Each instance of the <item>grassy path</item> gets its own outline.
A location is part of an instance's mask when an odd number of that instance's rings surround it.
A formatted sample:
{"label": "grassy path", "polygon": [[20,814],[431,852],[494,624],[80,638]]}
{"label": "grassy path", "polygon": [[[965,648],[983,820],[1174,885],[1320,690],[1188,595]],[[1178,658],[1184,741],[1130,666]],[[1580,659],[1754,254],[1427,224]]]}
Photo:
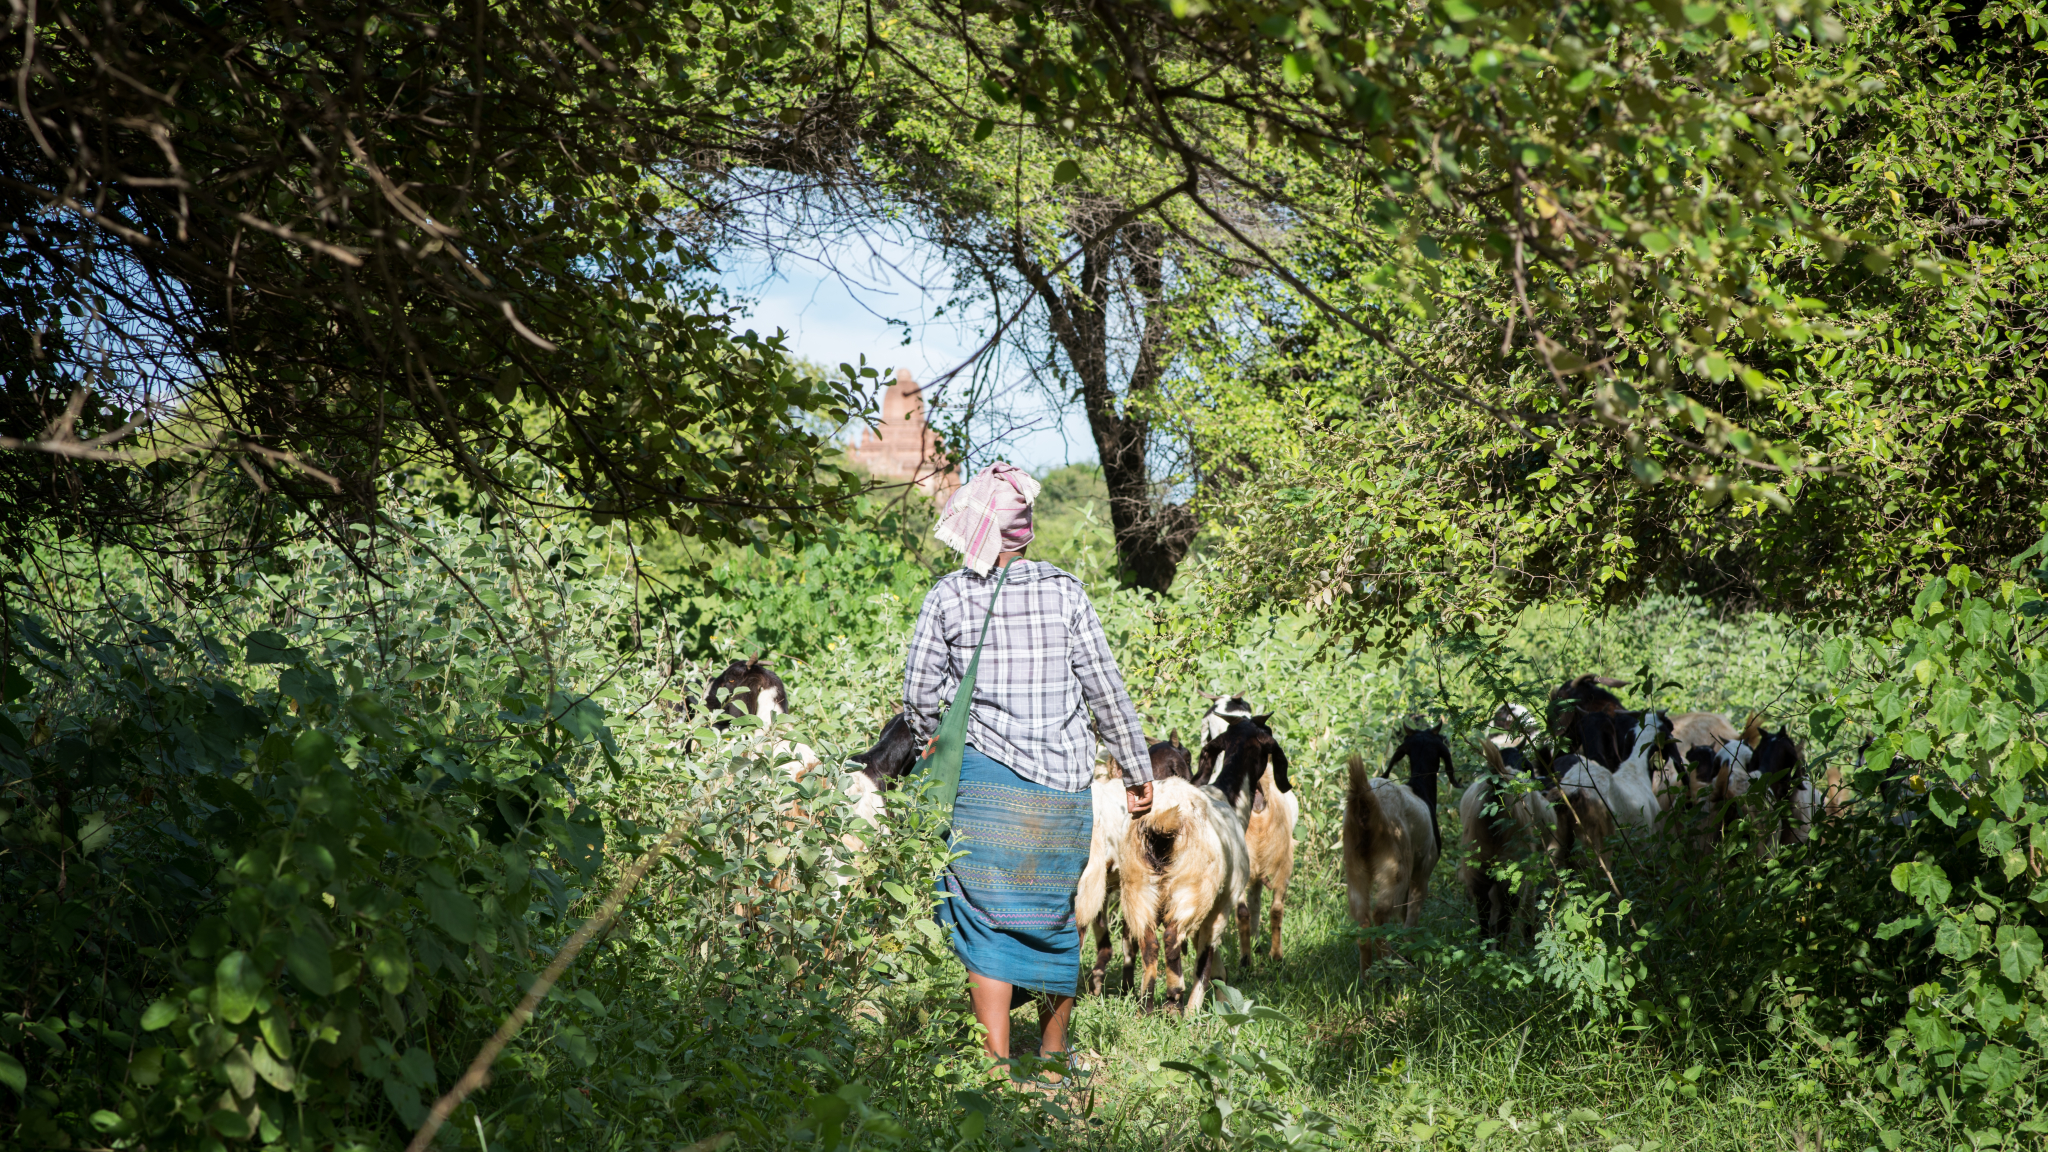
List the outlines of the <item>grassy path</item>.
{"label": "grassy path", "polygon": [[[1759,1063],[1749,1056],[1670,1051],[1579,1020],[1539,990],[1500,992],[1460,973],[1432,979],[1405,965],[1385,964],[1362,986],[1335,855],[1305,832],[1285,929],[1286,958],[1276,965],[1260,959],[1249,976],[1230,965],[1229,983],[1291,1018],[1246,1026],[1244,1047],[1261,1047],[1296,1073],[1284,1107],[1307,1107],[1374,1132],[1377,1147],[1578,1147],[1610,1150],[1838,1148],[1852,1118],[1799,1068]],[[1221,1023],[1143,1011],[1119,987],[1108,996],[1084,999],[1076,1014],[1076,1047],[1094,1061],[1096,1094],[1092,1118],[1073,1146],[1110,1149],[1170,1149],[1198,1144],[1195,1121],[1203,1103],[1187,1075],[1159,1068],[1162,1060],[1186,1059],[1227,1036]],[[1449,927],[1471,912],[1448,862],[1433,883],[1425,919]],[[1037,1041],[1027,1010],[1017,1013],[1017,1051]],[[1245,1076],[1243,1093],[1265,1093],[1264,1084]],[[1496,1121],[1482,1143],[1474,1142],[1483,1121]]]}

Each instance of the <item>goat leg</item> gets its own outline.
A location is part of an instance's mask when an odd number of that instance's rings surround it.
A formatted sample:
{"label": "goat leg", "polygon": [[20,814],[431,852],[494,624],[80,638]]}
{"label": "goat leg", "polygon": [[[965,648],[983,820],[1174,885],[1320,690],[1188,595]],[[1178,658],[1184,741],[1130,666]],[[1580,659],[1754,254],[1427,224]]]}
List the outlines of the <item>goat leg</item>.
{"label": "goat leg", "polygon": [[1282,925],[1284,913],[1284,899],[1286,884],[1284,879],[1274,885],[1271,901],[1270,918],[1270,929],[1271,939],[1269,957],[1272,961],[1278,962],[1283,958],[1282,939]]}
{"label": "goat leg", "polygon": [[1168,971],[1166,984],[1169,1003],[1178,1003],[1185,989],[1185,981],[1183,973],[1183,944],[1177,924],[1170,922],[1166,926],[1162,946]]}
{"label": "goat leg", "polygon": [[1143,968],[1141,1004],[1149,1008],[1156,1003],[1158,968],[1160,945],[1156,926],[1148,924],[1143,932],[1142,945]]}
{"label": "goat leg", "polygon": [[1133,935],[1127,920],[1125,936],[1125,961],[1123,967],[1123,986],[1127,992],[1135,997],[1137,993],[1136,972],[1139,960],[1140,946],[1138,938]]}
{"label": "goat leg", "polygon": [[1237,904],[1235,917],[1240,951],[1240,962],[1247,978],[1252,968],[1252,932],[1257,919],[1257,910],[1261,889],[1260,882],[1254,881],[1249,888],[1244,901]]}
{"label": "goat leg", "polygon": [[1103,995],[1106,970],[1111,960],[1112,950],[1107,909],[1094,919],[1092,927],[1096,943],[1096,958],[1090,973],[1089,988],[1091,995]]}
{"label": "goat leg", "polygon": [[1199,1014],[1216,959],[1223,932],[1223,916],[1219,914],[1198,930],[1194,944],[1195,956],[1194,978],[1183,1014],[1191,1017]]}

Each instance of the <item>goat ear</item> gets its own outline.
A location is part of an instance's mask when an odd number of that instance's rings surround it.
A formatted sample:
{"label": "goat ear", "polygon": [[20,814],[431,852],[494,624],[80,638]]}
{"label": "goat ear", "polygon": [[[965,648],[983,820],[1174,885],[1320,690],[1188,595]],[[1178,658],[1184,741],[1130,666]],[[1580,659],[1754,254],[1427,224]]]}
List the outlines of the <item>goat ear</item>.
{"label": "goat ear", "polygon": [[1173,748],[1184,750],[1180,740],[1178,728],[1175,728],[1170,731],[1168,742]]}
{"label": "goat ear", "polygon": [[1761,712],[1755,712],[1749,716],[1740,737],[1742,742],[1753,749],[1758,746],[1762,739]]}
{"label": "goat ear", "polygon": [[1260,715],[1256,715],[1251,718],[1255,724],[1261,727],[1267,727],[1270,720],[1274,713],[1268,713]]}
{"label": "goat ear", "polygon": [[1608,676],[1594,676],[1593,682],[1602,686],[1610,688],[1628,687],[1628,681]]}
{"label": "goat ear", "polygon": [[1430,729],[1431,732],[1439,734],[1441,733],[1443,726],[1443,722],[1440,721]]}

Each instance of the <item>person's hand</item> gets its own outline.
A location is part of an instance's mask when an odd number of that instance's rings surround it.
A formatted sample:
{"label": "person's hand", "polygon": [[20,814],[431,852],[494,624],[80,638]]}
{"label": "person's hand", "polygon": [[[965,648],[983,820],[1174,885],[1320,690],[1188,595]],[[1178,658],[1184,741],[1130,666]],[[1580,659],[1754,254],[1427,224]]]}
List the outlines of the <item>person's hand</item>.
{"label": "person's hand", "polygon": [[1149,781],[1139,785],[1127,786],[1126,795],[1127,812],[1134,817],[1144,815],[1151,810],[1153,802],[1153,784]]}

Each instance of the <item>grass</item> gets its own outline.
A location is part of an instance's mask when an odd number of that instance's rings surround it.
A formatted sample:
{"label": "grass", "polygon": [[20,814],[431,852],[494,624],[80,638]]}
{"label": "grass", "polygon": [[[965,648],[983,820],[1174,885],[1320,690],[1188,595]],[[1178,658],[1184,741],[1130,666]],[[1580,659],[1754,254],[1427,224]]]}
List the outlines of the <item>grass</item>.
{"label": "grass", "polygon": [[[1257,954],[1251,974],[1238,971],[1233,928],[1226,982],[1289,1019],[1246,1025],[1241,1043],[1285,1063],[1295,1075],[1277,1100],[1286,1110],[1311,1109],[1368,1134],[1369,1148],[1572,1147],[1668,1152],[1683,1149],[1788,1149],[1849,1147],[1847,1136],[1868,1126],[1774,1045],[1726,1053],[1676,1051],[1567,1010],[1555,993],[1540,988],[1508,989],[1450,967],[1428,972],[1401,961],[1384,961],[1362,982],[1332,832],[1331,790],[1326,783],[1303,798],[1320,804],[1321,828],[1303,827],[1284,931],[1285,958],[1276,964]],[[1190,1078],[1161,1064],[1190,1059],[1228,1035],[1220,1021],[1145,1010],[1120,986],[1121,942],[1108,995],[1082,997],[1074,1021],[1074,1048],[1092,1065],[1093,1105],[1085,1121],[1047,1133],[1056,1145],[1079,1148],[1166,1149],[1203,1146],[1196,1120],[1205,1103]],[[1469,931],[1471,907],[1455,877],[1456,819],[1446,810],[1446,857],[1433,878],[1423,924],[1448,934]],[[1032,1011],[1017,1012],[1012,1041],[1017,1053],[1034,1051],[1038,1037]],[[1262,1081],[1242,1077],[1245,1096],[1270,1096]]]}

